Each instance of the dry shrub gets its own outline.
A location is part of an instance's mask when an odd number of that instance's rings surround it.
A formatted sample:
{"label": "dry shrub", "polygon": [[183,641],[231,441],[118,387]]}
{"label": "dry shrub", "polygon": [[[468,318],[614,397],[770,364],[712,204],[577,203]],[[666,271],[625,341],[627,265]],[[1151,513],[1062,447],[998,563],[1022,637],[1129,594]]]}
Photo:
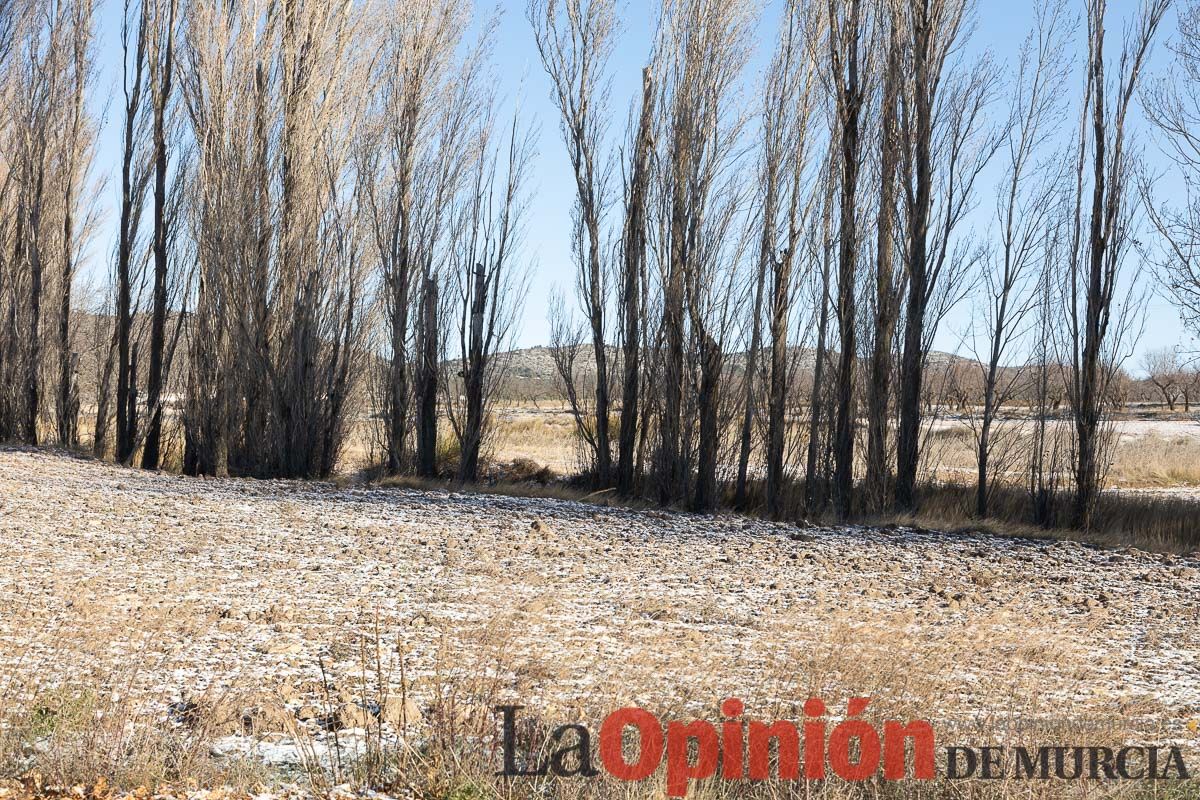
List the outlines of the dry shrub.
{"label": "dry shrub", "polygon": [[0,777],[36,776],[36,781],[47,786],[92,785],[100,781],[123,788],[193,785],[215,785],[247,788],[263,784],[269,772],[262,764],[246,759],[217,759],[211,751],[215,718],[199,713],[190,723],[141,708],[119,690],[80,687],[43,692],[23,706],[6,708],[0,716]]}

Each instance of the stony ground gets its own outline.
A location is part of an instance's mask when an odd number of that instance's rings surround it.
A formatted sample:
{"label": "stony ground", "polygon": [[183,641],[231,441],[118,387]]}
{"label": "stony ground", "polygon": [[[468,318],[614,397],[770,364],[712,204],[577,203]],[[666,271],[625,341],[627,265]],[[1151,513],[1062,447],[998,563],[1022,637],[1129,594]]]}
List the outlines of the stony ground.
{"label": "stony ground", "polygon": [[[564,719],[629,701],[664,710],[689,708],[713,718],[721,697],[739,695],[751,710],[788,708],[815,692],[842,709],[850,694],[870,696],[886,710],[976,726],[986,734],[1037,720],[1114,719],[1118,733],[1196,742],[1194,721],[1200,712],[1200,553],[1178,557],[1061,543],[906,530],[800,528],[732,518],[602,509],[572,502],[250,480],[201,480],[140,472],[52,453],[0,450],[0,696],[10,706],[71,687],[102,688],[170,724],[187,724],[199,708],[238,708],[221,735],[250,734],[283,748],[299,728],[353,728],[373,713],[398,726],[444,713],[452,694],[466,707],[514,699],[544,717]],[[356,698],[387,699],[383,709]]]}

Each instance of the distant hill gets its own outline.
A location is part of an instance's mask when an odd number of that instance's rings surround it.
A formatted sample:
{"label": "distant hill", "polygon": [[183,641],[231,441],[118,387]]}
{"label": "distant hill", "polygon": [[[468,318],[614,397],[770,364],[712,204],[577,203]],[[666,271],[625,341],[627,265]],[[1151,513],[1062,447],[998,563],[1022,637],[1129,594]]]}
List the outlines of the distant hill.
{"label": "distant hill", "polygon": [[[555,399],[559,397],[559,377],[550,346],[535,346],[499,354],[508,360],[506,379],[502,391],[504,399],[519,400]],[[589,384],[595,376],[592,345],[581,345],[576,360],[576,373],[581,383]],[[798,379],[803,380],[810,375],[816,363],[816,351],[812,348],[790,348],[793,362],[799,372]],[[959,364],[966,365],[976,363],[971,359],[944,352],[936,351],[930,354],[929,362],[934,368]],[[727,355],[726,367],[732,372],[739,375],[745,368],[748,353],[741,351]],[[610,363],[619,367],[621,354],[618,348],[609,348]]]}
{"label": "distant hill", "polygon": [[[559,373],[550,346],[533,346],[498,354],[507,364],[500,390],[501,399],[520,402],[559,400],[561,396]],[[75,329],[75,348],[80,354],[80,388],[85,398],[93,398],[101,370],[112,340],[113,316],[76,312]],[[796,379],[801,383],[810,382],[815,360],[815,350],[808,348],[793,348],[791,354],[797,369]],[[594,378],[594,362],[591,345],[581,345],[576,358],[576,374],[581,386],[589,386]],[[134,321],[134,337],[140,352],[139,372],[144,378],[145,360],[148,351],[149,315],[139,314]],[[187,369],[187,349],[182,340],[176,351],[171,380],[174,392],[182,391]],[[944,352],[935,352],[930,355],[930,363],[935,366],[973,363],[971,359]],[[731,374],[741,374],[746,364],[746,353],[742,351],[728,354],[726,365]],[[615,347],[609,347],[609,357],[614,379],[619,378],[621,351]],[[173,318],[168,325],[171,331],[177,321]]]}

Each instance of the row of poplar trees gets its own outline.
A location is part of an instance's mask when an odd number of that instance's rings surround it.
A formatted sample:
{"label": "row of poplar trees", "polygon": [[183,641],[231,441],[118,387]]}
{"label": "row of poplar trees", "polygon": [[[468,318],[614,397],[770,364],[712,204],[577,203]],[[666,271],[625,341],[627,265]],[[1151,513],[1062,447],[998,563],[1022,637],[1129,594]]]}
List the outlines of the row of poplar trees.
{"label": "row of poplar trees", "polygon": [[[503,351],[509,346],[524,274],[520,248],[532,138],[519,118],[502,119],[492,56],[496,20],[479,20],[466,0],[371,2],[312,0],[119,0],[104,13],[120,15],[120,77],[108,103],[97,99],[97,9],[91,0],[0,0],[0,306],[4,320],[0,349],[0,440],[78,446],[90,431],[94,453],[155,470],[170,458],[188,474],[315,477],[334,470],[354,422],[375,411],[378,448],[389,470],[436,474],[439,418],[457,446],[441,452],[464,480],[475,479]],[[96,235],[102,193],[113,193],[111,275],[97,290],[76,273]],[[100,114],[120,125],[119,163],[97,164],[96,143]],[[91,290],[101,298],[90,316],[71,304]]]}
{"label": "row of poplar trees", "polygon": [[[554,358],[595,483],[704,511],[722,502],[759,507],[772,516],[914,510],[927,466],[932,414],[946,369],[931,370],[931,345],[949,310],[969,298],[973,321],[960,333],[983,391],[970,425],[979,462],[975,511],[986,516],[1004,473],[1023,475],[1044,522],[1067,473],[1074,525],[1090,526],[1111,442],[1112,383],[1136,328],[1139,295],[1127,259],[1142,217],[1141,151],[1130,140],[1151,48],[1171,3],[1149,0],[1119,19],[1123,39],[1112,45],[1106,31],[1119,17],[1104,0],[1037,0],[1020,50],[1003,66],[973,38],[976,8],[972,0],[819,0],[780,3],[773,53],[747,94],[743,74],[753,62],[758,4],[741,0],[681,0],[665,3],[640,102],[623,132],[611,132],[611,57],[619,24],[613,0],[539,0],[529,9],[542,62],[554,86],[561,133],[578,188],[574,216],[575,303],[560,299],[552,314]],[[1036,412],[1034,425],[1001,424],[1001,409],[1019,396]],[[1047,424],[1057,387],[1064,387],[1070,409],[1065,424]]]}
{"label": "row of poplar trees", "polygon": [[[707,510],[724,501],[761,505],[769,514],[915,507],[929,422],[930,347],[947,311],[969,295],[977,307],[970,333],[984,385],[983,416],[974,423],[981,514],[997,486],[998,410],[1022,387],[1065,384],[1072,416],[1065,445],[1057,427],[1035,429],[1027,475],[1035,493],[1063,469],[1046,451],[1069,453],[1076,523],[1088,525],[1102,478],[1111,383],[1133,323],[1122,270],[1139,225],[1140,150],[1129,143],[1146,62],[1171,0],[1142,0],[1111,44],[1107,0],[1038,0],[1020,53],[1002,67],[973,41],[974,0],[712,0],[661,0],[653,42],[623,128],[611,94],[621,25],[615,0],[531,0],[525,8],[577,192],[570,220],[575,301],[554,306],[552,350],[596,486]],[[96,0],[0,0],[0,440],[76,444],[90,426],[94,452],[155,469],[174,456],[186,473],[306,477],[330,474],[356,421],[370,414],[386,470],[434,477],[452,461],[459,480],[476,479],[527,276],[522,251],[534,136],[518,116],[503,118],[493,51],[497,23],[462,0],[121,0],[121,76],[107,108],[121,129],[118,164],[96,164]],[[76,272],[96,234],[100,193],[116,195],[110,281],[85,287]],[[86,316],[74,305],[92,287],[103,313]],[[767,29],[771,56],[756,60],[757,35]]]}

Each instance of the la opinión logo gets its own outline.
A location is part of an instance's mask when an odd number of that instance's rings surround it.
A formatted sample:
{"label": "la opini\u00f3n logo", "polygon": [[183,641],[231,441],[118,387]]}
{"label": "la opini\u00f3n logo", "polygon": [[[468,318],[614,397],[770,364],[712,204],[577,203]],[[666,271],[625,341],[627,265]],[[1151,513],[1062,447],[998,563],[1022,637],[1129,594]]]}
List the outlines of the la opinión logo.
{"label": "la opini\u00f3n logo", "polygon": [[[803,704],[804,721],[747,719],[743,701],[729,697],[719,706],[724,719],[717,723],[702,720],[666,721],[639,707],[625,707],[606,716],[601,725],[595,750],[591,730],[579,722],[552,729],[539,756],[520,753],[517,740],[519,704],[494,707],[502,722],[503,769],[497,774],[510,777],[597,777],[602,770],[618,780],[633,782],[649,779],[665,765],[666,795],[683,798],[691,781],[707,779],[763,781],[821,780],[834,776],[853,783],[872,779],[929,781],[937,777],[935,732],[931,722],[887,720],[879,730],[862,716],[871,700],[859,697],[849,699],[846,716],[833,725],[823,700],[812,697]],[[1179,747],[1127,746],[1117,750],[1104,747],[1046,746],[1036,748],[987,746],[947,746],[944,777],[948,780],[978,779],[1059,780],[1186,780],[1191,776]]]}
{"label": "la opini\u00f3n logo", "polygon": [[[935,777],[935,733],[929,721],[884,721],[881,732],[862,717],[870,698],[851,698],[846,718],[831,727],[825,719],[828,710],[822,699],[810,698],[804,705],[804,722],[745,720],[745,703],[734,697],[721,703],[722,722],[716,724],[703,720],[663,722],[652,713],[634,706],[610,713],[599,728],[599,765],[612,777],[625,781],[641,781],[653,776],[666,761],[666,795],[684,798],[689,782],[718,776],[724,780],[810,780],[821,780],[831,773],[847,781],[864,781],[881,774],[885,780],[929,780]],[[549,734],[550,751],[540,760],[518,764],[517,717],[523,706],[509,705],[494,708],[502,718],[503,776],[595,777],[600,771],[594,766],[591,731],[582,724],[562,725]],[[625,744],[629,733],[636,755],[627,759]],[[909,746],[913,755],[911,776],[907,768]]]}

